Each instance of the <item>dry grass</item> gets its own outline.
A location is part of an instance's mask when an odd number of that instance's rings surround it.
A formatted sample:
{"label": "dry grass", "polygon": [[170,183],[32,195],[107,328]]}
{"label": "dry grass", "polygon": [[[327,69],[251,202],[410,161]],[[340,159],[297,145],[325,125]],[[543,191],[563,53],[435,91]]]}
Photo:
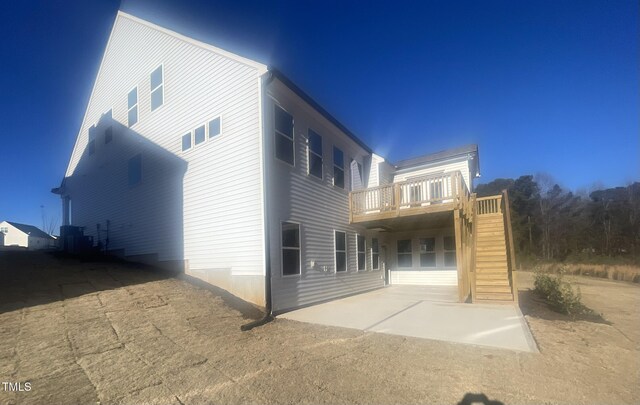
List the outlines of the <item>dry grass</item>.
{"label": "dry grass", "polygon": [[623,281],[627,281],[636,283],[640,283],[640,267],[629,265],[612,265],[590,264],[556,263],[541,263],[536,265],[534,270],[550,273],[561,273],[571,275],[578,275],[595,277]]}

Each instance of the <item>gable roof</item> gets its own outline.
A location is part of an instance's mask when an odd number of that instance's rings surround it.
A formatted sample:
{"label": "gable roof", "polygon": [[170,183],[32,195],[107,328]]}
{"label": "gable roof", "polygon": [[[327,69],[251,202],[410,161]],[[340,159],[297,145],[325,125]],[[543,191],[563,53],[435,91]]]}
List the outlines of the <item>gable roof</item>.
{"label": "gable roof", "polygon": [[210,43],[204,42],[182,34],[154,23],[119,10],[116,17],[116,23],[119,18],[125,18],[173,37],[206,50],[223,56],[256,69],[264,73],[267,69],[267,66],[257,61],[242,56],[237,54],[212,45]]}
{"label": "gable roof", "polygon": [[[255,69],[261,74],[267,73],[267,66],[261,63],[214,46],[179,33],[151,22],[127,13],[121,10],[118,10],[112,26],[106,46],[103,52],[99,67],[93,83],[92,88],[82,121],[80,128],[82,129],[85,125],[89,108],[93,100],[98,81],[101,75],[102,69],[110,49],[111,42],[119,22],[124,19],[132,21],[182,41],[233,60]],[[79,146],[80,132],[77,135],[67,167],[60,187],[51,189],[53,193],[59,194],[63,188],[64,182],[64,178],[69,174],[72,164],[74,155]]]}
{"label": "gable roof", "polygon": [[477,159],[478,151],[478,147],[476,143],[440,151],[433,153],[413,158],[400,161],[395,164],[396,169],[403,169],[422,165],[426,165],[439,162],[450,159],[471,155],[472,159]]}
{"label": "gable roof", "polygon": [[31,225],[23,224],[14,222],[6,221],[9,224],[30,236],[38,237],[43,238],[53,239],[52,237],[43,231],[36,227]]}

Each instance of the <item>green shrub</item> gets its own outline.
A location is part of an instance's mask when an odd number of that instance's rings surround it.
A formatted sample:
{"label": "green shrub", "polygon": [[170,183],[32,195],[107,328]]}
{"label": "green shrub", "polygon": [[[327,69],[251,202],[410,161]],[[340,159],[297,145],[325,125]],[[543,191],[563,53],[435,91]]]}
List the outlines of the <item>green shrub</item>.
{"label": "green shrub", "polygon": [[534,291],[542,297],[547,300],[552,309],[561,313],[574,316],[591,312],[581,302],[581,293],[578,286],[577,292],[573,290],[571,284],[563,280],[563,269],[559,269],[559,274],[552,276],[548,274],[537,272],[534,277]]}

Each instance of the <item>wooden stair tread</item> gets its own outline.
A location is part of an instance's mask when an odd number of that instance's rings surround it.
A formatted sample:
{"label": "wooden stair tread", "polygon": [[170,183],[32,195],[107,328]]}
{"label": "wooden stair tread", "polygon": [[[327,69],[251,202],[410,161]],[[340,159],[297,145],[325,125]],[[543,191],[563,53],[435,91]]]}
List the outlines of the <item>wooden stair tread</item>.
{"label": "wooden stair tread", "polygon": [[476,286],[476,296],[479,294],[498,294],[511,295],[511,290],[510,286]]}
{"label": "wooden stair tread", "polygon": [[509,293],[511,288],[508,280],[501,279],[497,279],[495,280],[477,280],[476,285],[476,290],[480,290],[486,288],[491,288],[495,287],[506,288]]}
{"label": "wooden stair tread", "polygon": [[479,271],[476,271],[476,279],[483,278],[487,279],[494,278],[501,278],[508,279],[508,274],[507,270],[494,271],[488,270],[483,270]]}
{"label": "wooden stair tread", "polygon": [[496,301],[506,301],[513,302],[513,296],[510,292],[508,293],[480,293],[476,292],[475,299],[477,301],[493,302]]}
{"label": "wooden stair tread", "polygon": [[505,269],[507,268],[507,264],[506,260],[476,260],[476,267],[479,268],[504,267]]}
{"label": "wooden stair tread", "polygon": [[506,246],[501,246],[497,244],[490,244],[492,245],[478,246],[477,247],[478,254],[486,252],[498,251],[502,251],[506,252]]}
{"label": "wooden stair tread", "polygon": [[506,260],[506,253],[501,253],[497,252],[494,254],[487,254],[477,255],[476,257],[477,261],[502,261]]}

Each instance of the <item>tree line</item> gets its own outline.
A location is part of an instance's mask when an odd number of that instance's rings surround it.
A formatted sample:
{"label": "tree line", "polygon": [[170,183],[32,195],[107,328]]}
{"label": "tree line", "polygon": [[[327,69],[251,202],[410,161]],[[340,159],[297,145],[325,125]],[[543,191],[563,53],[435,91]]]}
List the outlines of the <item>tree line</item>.
{"label": "tree line", "polygon": [[612,259],[625,262],[640,263],[640,182],[635,182],[625,187],[605,188],[574,193],[561,187],[548,175],[526,175],[515,179],[497,179],[489,183],[477,185],[476,192],[478,197],[495,195],[506,189],[509,195],[514,243],[517,257],[521,260],[535,259],[554,260],[564,260],[578,262],[594,262]]}

